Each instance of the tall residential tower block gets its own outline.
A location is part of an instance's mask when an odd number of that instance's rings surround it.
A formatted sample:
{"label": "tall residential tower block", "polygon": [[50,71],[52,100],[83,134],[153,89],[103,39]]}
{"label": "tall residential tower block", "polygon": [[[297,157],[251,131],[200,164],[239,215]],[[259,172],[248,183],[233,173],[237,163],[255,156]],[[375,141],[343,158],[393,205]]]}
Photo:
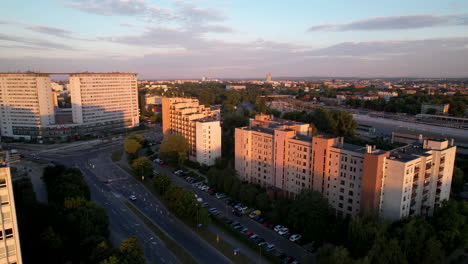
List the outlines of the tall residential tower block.
{"label": "tall residential tower block", "polygon": [[200,105],[198,99],[188,98],[162,98],[162,127],[164,135],[173,134],[178,134],[183,135],[189,144],[189,159],[201,163],[199,164],[214,165],[215,159],[221,157],[221,137],[220,114],[220,109],[210,108]]}
{"label": "tall residential tower block", "polygon": [[312,137],[309,125],[281,119],[275,119],[267,115],[259,115],[250,120],[250,126],[235,129],[235,167],[240,179],[269,188],[280,190],[286,197],[293,198],[304,189],[314,190],[323,194],[339,216],[353,216],[364,210],[369,210],[379,214],[384,218],[393,220],[412,215],[431,215],[436,206],[449,199],[456,147],[446,140],[426,140],[389,151],[378,150],[371,146],[365,147],[344,143],[344,138],[320,135]]}

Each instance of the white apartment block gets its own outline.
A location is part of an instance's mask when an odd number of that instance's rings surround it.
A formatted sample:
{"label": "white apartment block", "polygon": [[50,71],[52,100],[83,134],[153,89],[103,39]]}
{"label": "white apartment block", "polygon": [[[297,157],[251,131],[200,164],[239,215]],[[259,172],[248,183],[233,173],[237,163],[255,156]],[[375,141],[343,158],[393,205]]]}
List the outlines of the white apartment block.
{"label": "white apartment block", "polygon": [[15,206],[12,183],[10,171],[10,167],[6,166],[3,163],[0,167],[0,208],[1,212],[0,223],[0,264],[21,264],[22,262],[18,228],[17,226]]}
{"label": "white apartment block", "polygon": [[0,73],[0,109],[1,131],[1,136],[13,137],[17,135],[29,139],[32,137],[41,135],[41,127],[47,126],[55,123],[54,109],[50,78],[47,74],[31,73]]}
{"label": "white apartment block", "polygon": [[[106,133],[114,129],[121,129],[125,127],[133,127],[139,125],[139,116],[136,74],[128,73],[70,73],[70,83],[68,87],[71,91],[72,103],[72,122],[64,124],[56,120],[57,97],[49,73],[0,73],[0,131],[2,137],[28,140],[49,138],[53,139],[100,133]],[[67,112],[65,108],[60,113]]]}
{"label": "white apartment block", "polygon": [[70,83],[68,87],[71,93],[71,97],[73,120],[74,124],[93,125],[99,124],[102,125],[118,123],[123,123],[125,127],[132,127],[139,124],[138,94],[136,74],[130,73],[79,73],[70,75]]}
{"label": "white apartment block", "polygon": [[189,159],[201,163],[199,164],[214,165],[215,159],[221,157],[221,138],[220,109],[207,108],[199,104],[198,99],[188,98],[162,98],[162,112],[163,134],[178,134],[183,135],[189,144]]}
{"label": "white apartment block", "polygon": [[293,198],[305,188],[320,192],[326,197],[338,216],[349,216],[356,215],[363,210],[370,210],[380,214],[383,218],[393,220],[412,215],[431,215],[435,207],[449,198],[456,148],[446,140],[427,140],[390,151],[378,150],[371,146],[364,147],[344,143],[343,138],[323,136],[309,136],[309,125],[280,119],[273,119],[266,115],[257,115],[251,122],[249,127],[237,128],[235,132],[235,167],[240,179],[265,187],[280,190],[287,197]]}

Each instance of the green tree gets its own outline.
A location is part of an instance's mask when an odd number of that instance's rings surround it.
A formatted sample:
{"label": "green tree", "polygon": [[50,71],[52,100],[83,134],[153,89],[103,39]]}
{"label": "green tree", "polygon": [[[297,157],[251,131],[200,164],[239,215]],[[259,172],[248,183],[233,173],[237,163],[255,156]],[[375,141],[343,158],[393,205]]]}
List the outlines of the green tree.
{"label": "green tree", "polygon": [[347,245],[353,257],[357,258],[366,256],[368,252],[372,247],[377,237],[386,233],[386,225],[375,215],[369,213],[365,213],[360,216],[356,216],[352,217],[351,221],[348,228]]}
{"label": "green tree", "polygon": [[145,264],[146,262],[144,255],[143,247],[142,246],[137,239],[137,238],[132,236],[122,241],[120,247],[119,245],[120,258],[122,263],[129,264]]}
{"label": "green tree", "polygon": [[181,167],[187,156],[187,153],[189,149],[189,145],[186,139],[181,135],[168,135],[162,142],[160,147],[159,152],[162,158],[170,161],[175,162]]}
{"label": "green tree", "polygon": [[450,103],[449,113],[454,116],[461,117],[463,117],[465,114],[466,104],[462,101],[457,100]]}
{"label": "green tree", "polygon": [[149,177],[149,178],[153,177],[153,165],[150,160],[146,157],[142,157],[135,159],[132,164],[132,167],[134,175],[141,177]]}
{"label": "green tree", "polygon": [[404,264],[408,263],[405,256],[402,252],[400,248],[396,239],[389,239],[384,237],[380,237],[376,239],[376,240],[372,248],[369,253],[366,257],[367,263],[384,264]]}
{"label": "green tree", "polygon": [[452,191],[457,194],[463,191],[464,181],[464,171],[457,167],[455,167],[453,172],[452,181],[451,188],[452,186]]}
{"label": "green tree", "polygon": [[428,109],[427,109],[425,114],[434,115],[436,115],[437,111],[435,108],[430,108]]}
{"label": "green tree", "polygon": [[159,173],[155,175],[153,179],[153,185],[155,189],[159,194],[164,195],[165,193],[168,189],[171,184],[171,180],[169,176],[167,174],[161,173]]}
{"label": "green tree", "polygon": [[343,247],[338,247],[331,244],[326,244],[320,248],[317,254],[317,262],[323,264],[352,264],[353,262],[352,258],[350,257],[347,249]]}
{"label": "green tree", "polygon": [[141,148],[142,147],[140,143],[137,141],[133,139],[127,139],[124,144],[125,151],[129,154],[136,155]]}
{"label": "green tree", "polygon": [[130,135],[125,139],[128,140],[133,140],[137,141],[140,145],[144,145],[145,139],[144,137],[138,134],[135,133]]}

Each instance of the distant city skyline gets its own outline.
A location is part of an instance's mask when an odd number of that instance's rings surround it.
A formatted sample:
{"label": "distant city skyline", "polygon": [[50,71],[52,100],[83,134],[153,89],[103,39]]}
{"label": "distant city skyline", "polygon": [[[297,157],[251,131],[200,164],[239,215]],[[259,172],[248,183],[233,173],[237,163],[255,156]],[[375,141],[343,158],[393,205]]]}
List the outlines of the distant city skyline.
{"label": "distant city skyline", "polygon": [[204,76],[216,78],[251,78],[264,79],[266,74],[270,72],[274,80],[278,77],[380,77],[384,78],[397,77],[445,78],[468,77],[468,2],[459,0],[449,1],[426,0],[373,2],[365,0],[351,1],[295,1],[291,3],[281,2],[240,0],[236,1],[130,0],[45,0],[41,1],[7,0],[2,2],[0,25],[0,72],[22,71],[67,72],[89,71],[104,72],[121,71],[138,73],[140,79],[200,79]]}

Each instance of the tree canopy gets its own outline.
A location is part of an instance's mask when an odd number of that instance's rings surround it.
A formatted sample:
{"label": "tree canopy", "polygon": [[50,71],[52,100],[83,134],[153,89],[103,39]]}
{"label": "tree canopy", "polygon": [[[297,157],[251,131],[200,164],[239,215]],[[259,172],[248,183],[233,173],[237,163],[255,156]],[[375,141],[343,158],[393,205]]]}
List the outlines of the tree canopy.
{"label": "tree canopy", "polygon": [[159,152],[162,158],[173,162],[179,165],[182,165],[187,156],[187,153],[189,149],[189,145],[186,139],[181,135],[168,135],[162,142],[160,147]]}

